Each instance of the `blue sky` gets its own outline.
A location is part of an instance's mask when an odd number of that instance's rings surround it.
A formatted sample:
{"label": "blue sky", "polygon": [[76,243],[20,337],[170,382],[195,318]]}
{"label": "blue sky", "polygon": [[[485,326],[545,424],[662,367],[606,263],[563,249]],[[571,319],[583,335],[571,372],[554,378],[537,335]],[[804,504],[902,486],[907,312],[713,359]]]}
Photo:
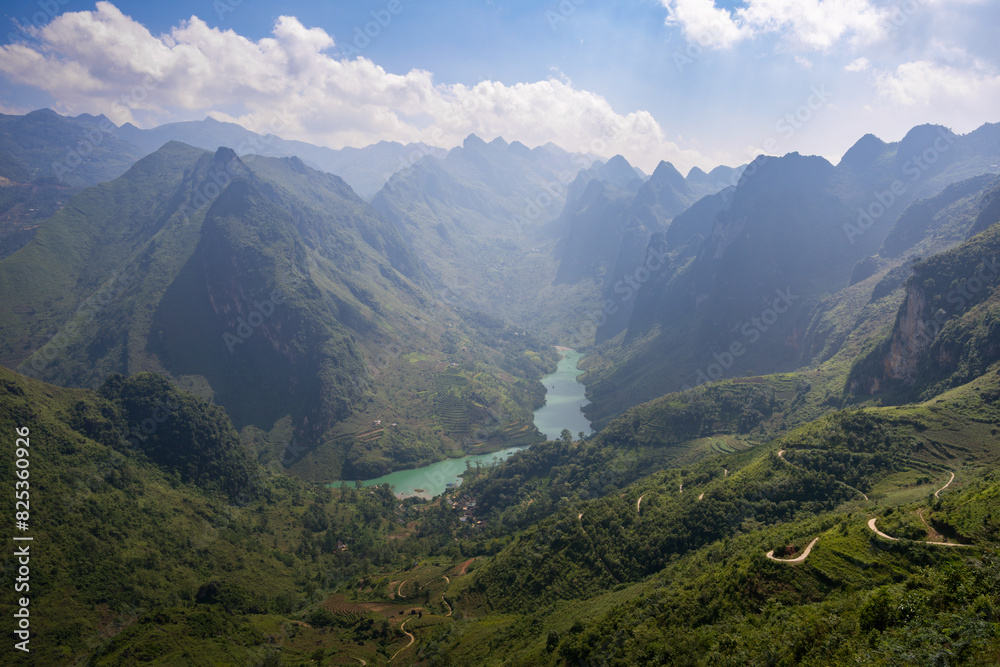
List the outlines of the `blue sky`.
{"label": "blue sky", "polygon": [[915,124],[935,121],[963,133],[1000,118],[1000,55],[993,33],[1000,17],[999,3],[986,0],[654,0],[532,2],[412,0],[342,2],[205,0],[164,3],[6,0],[1,11],[5,26],[0,38],[0,112],[19,113],[46,105],[64,114],[104,113],[116,121],[146,126],[210,116],[328,146],[361,145],[384,139],[454,145],[470,132],[536,145],[550,140],[569,149],[623,155],[648,172],[663,158],[683,169],[745,162],[758,152],[820,154],[834,160],[867,131],[895,141]]}

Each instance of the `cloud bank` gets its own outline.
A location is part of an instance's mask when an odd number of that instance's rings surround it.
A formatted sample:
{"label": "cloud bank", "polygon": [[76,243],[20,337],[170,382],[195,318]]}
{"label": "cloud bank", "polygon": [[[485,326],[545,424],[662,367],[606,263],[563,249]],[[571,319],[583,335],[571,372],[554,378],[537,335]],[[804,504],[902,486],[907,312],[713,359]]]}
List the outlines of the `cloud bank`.
{"label": "cloud bank", "polygon": [[437,83],[430,72],[415,69],[403,74],[390,73],[362,56],[350,59],[330,55],[335,40],[321,28],[307,28],[294,17],[282,16],[275,23],[271,36],[255,42],[228,30],[213,29],[195,15],[158,37],[108,2],[99,2],[95,10],[62,14],[41,28],[29,28],[32,40],[0,46],[0,70],[12,81],[42,89],[56,99],[56,110],[65,113],[105,113],[116,123],[132,122],[143,127],[209,115],[267,134],[279,126],[281,136],[336,148],[366,145],[381,140],[420,141],[449,148],[472,132],[488,140],[498,136],[536,146],[550,141],[567,149],[610,156],[619,153],[648,171],[664,158],[681,168],[719,164],[723,157],[705,155],[672,142],[648,111],[616,112],[602,95],[574,88],[571,82],[553,79],[510,85],[488,80],[473,86]]}

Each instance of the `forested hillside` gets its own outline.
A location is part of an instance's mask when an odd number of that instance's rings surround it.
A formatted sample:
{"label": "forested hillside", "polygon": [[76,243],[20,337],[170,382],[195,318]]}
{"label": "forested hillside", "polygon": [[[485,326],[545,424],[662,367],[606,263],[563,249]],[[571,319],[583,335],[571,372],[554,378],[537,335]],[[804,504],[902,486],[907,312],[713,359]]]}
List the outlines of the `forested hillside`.
{"label": "forested hillside", "polygon": [[[0,266],[0,426],[22,453],[0,462],[0,477],[22,480],[30,541],[32,655],[13,654],[22,664],[281,664],[556,665],[994,664],[1000,655],[1000,513],[1000,357],[996,327],[997,175],[989,169],[991,125],[965,136],[925,125],[893,145],[865,136],[836,165],[816,156],[759,157],[745,168],[681,173],[663,161],[649,178],[628,162],[472,136],[446,155],[426,154],[391,177],[369,204],[339,177],[294,156],[272,157],[170,142],[107,178],[77,187]],[[578,346],[595,429],[547,441],[533,424],[565,343]],[[502,462],[467,464],[462,480],[424,498],[351,481],[524,445]],[[864,229],[849,228],[872,188],[888,188],[907,172],[906,155],[944,141],[950,150]],[[205,142],[210,122],[135,137],[186,133]]]}

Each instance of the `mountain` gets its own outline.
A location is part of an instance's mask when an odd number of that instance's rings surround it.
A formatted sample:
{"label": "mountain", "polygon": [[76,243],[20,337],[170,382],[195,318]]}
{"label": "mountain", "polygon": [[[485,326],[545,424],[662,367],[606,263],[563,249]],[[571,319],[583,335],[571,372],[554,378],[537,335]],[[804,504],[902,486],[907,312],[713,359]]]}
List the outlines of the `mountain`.
{"label": "mountain", "polygon": [[74,194],[84,188],[121,175],[142,153],[138,148],[117,137],[113,123],[104,116],[81,115],[75,118],[63,117],[48,109],[41,109],[22,116],[0,114],[0,258],[7,256],[28,242],[34,234],[40,221],[52,215]]}
{"label": "mountain", "polygon": [[128,122],[119,128],[106,117],[86,114],[66,118],[49,109],[41,109],[22,116],[0,114],[0,186],[0,257],[8,255],[24,245],[33,235],[39,221],[50,216],[80,189],[119,177],[138,159],[155,151],[172,140],[213,151],[220,146],[233,146],[239,155],[256,154],[274,157],[298,157],[315,169],[339,175],[366,199],[374,195],[396,171],[407,168],[426,155],[443,156],[446,150],[421,143],[404,144],[383,141],[363,148],[348,147],[336,150],[299,141],[283,139],[272,133],[264,135],[250,131],[237,124],[211,119],[166,124],[150,129],[141,129]]}
{"label": "mountain", "polygon": [[[169,142],[113,179],[82,189],[40,225],[32,241],[0,262],[0,355],[0,393],[0,428],[12,436],[0,475],[12,481],[19,570],[7,569],[6,584],[16,591],[13,664],[470,664],[557,665],[994,664],[999,653],[1000,383],[997,175],[982,167],[994,129],[963,136],[920,127],[899,145],[864,137],[837,166],[810,155],[757,158],[733,185],[700,195],[703,171],[683,177],[665,163],[646,181],[621,158],[600,164],[557,150],[471,138],[445,158],[426,157],[402,172],[369,205],[343,180],[292,157],[267,157]],[[549,342],[601,293],[593,273],[628,271],[622,256],[634,257],[628,325],[593,347],[584,362],[605,418],[596,434],[545,441],[531,431],[531,411],[545,400],[539,378],[556,367]],[[492,465],[468,467],[462,484],[431,500],[396,497],[390,485],[329,484],[330,478],[367,477],[456,455],[530,441],[532,446]],[[554,285],[557,253],[572,243],[596,264],[573,264],[579,280]],[[918,163],[898,158],[901,144],[918,156],[948,146],[918,181],[901,180]],[[538,183],[552,206],[516,212]],[[497,275],[521,291],[492,304]],[[660,391],[689,369],[694,387]],[[475,263],[491,253],[507,258],[503,270]],[[615,248],[592,248],[580,240],[589,233]]]}
{"label": "mountain", "polygon": [[599,161],[586,168],[580,169],[567,189],[566,203],[579,199],[592,181],[599,181],[624,191],[634,193],[647,178],[641,171],[634,167],[621,155],[616,155],[606,162]]}
{"label": "mountain", "polygon": [[1000,356],[997,332],[1000,325],[1000,305],[996,292],[997,279],[1000,275],[1000,224],[995,224],[957,247],[913,264],[912,274],[903,286],[905,295],[889,334],[871,346],[853,366],[847,386],[849,392],[861,395],[876,395],[893,402],[926,399],[982,375]]}
{"label": "mountain", "polygon": [[22,116],[0,115],[0,154],[3,158],[1,175],[15,182],[27,182],[41,180],[58,182],[68,188],[86,187],[121,175],[142,153],[118,135],[116,126],[103,115],[97,117],[86,114],[71,118],[63,117],[49,109],[41,109]]}
{"label": "mountain", "polygon": [[722,165],[714,168],[707,174],[697,167],[692,168],[685,179],[687,187],[698,198],[713,194],[731,186],[736,185],[742,172],[746,165],[738,167],[730,167]]}
{"label": "mountain", "polygon": [[615,251],[621,242],[620,213],[632,199],[643,182],[623,157],[617,156],[606,163],[600,163],[579,172],[568,189],[567,198],[560,216],[553,224],[563,228],[554,252],[559,264],[555,283],[575,283],[585,278],[602,275],[607,272]]}
{"label": "mountain", "polygon": [[663,252],[650,240],[670,227],[674,218],[704,196],[710,196],[725,186],[718,178],[738,176],[739,170],[719,166],[710,175],[694,168],[686,180],[670,163],[661,162],[650,178],[643,181],[634,178],[633,171],[623,157],[617,156],[604,165],[596,165],[579,173],[571,186],[561,215],[551,226],[565,230],[553,253],[560,264],[554,281],[569,284],[592,280],[599,286],[601,296],[596,308],[591,309],[585,321],[563,340],[572,346],[579,347],[611,338],[627,326],[635,302],[633,297],[640,284],[648,280],[650,271],[659,271],[664,265]]}
{"label": "mountain", "polygon": [[[943,242],[947,245],[954,245],[977,232],[976,227],[983,224],[980,220],[970,228],[968,224],[969,216],[990,215],[985,211],[980,215],[980,209],[985,209],[982,199],[990,192],[996,192],[1000,183],[1000,177],[995,174],[985,174],[949,185],[936,196],[916,201],[904,210],[890,229],[878,252],[880,257],[895,257],[907,251],[921,252],[921,245],[934,241],[939,236],[947,236]],[[955,229],[948,223],[956,219],[960,225]]]}
{"label": "mountain", "polygon": [[[303,637],[276,642],[274,629],[322,607],[309,604],[301,583],[309,570],[320,565],[325,573],[319,586],[336,586],[366,570],[368,563],[393,564],[401,554],[388,534],[402,513],[386,487],[373,494],[334,490],[305,483],[280,472],[281,465],[262,466],[248,456],[248,451],[222,409],[174,387],[157,375],[111,376],[97,391],[54,387],[0,367],[0,425],[31,463],[17,468],[13,454],[0,464],[0,474],[21,483],[21,503],[31,508],[24,542],[17,542],[25,571],[18,593],[25,606],[10,609],[29,618],[28,630],[15,640],[24,650],[10,649],[8,664],[65,664],[69,662],[121,663],[213,661],[258,665],[316,652],[315,639]],[[373,660],[377,646],[405,643],[403,632],[376,626],[365,616],[324,634],[348,645],[370,640]],[[309,624],[323,629],[322,613]],[[4,577],[14,589],[13,573]]]}
{"label": "mountain", "polygon": [[411,167],[396,174],[372,200],[372,206],[396,225],[410,242],[437,291],[446,302],[485,312],[523,328],[546,332],[554,339],[587,303],[597,300],[593,286],[562,286],[552,284],[557,267],[550,254],[555,242],[550,223],[558,217],[574,178],[581,168],[592,166],[593,160],[585,155],[569,153],[551,144],[530,149],[516,141],[510,144],[499,137],[488,143],[473,134],[444,158],[425,157]]}
{"label": "mountain", "polygon": [[[961,137],[941,127],[923,126],[911,130],[899,144],[887,144],[864,136],[836,167],[821,158],[791,154],[778,158],[761,156],[744,170],[737,186],[722,198],[709,199],[678,217],[676,224],[687,231],[671,239],[670,232],[631,262],[637,272],[655,255],[668,257],[659,271],[642,271],[648,277],[637,289],[628,325],[598,332],[598,340],[608,340],[590,361],[593,371],[587,378],[591,415],[601,423],[628,406],[667,392],[734,375],[789,371],[809,362],[814,345],[804,339],[817,304],[852,283],[851,267],[877,254],[884,243],[890,257],[919,246],[928,236],[941,235],[937,249],[960,242],[969,225],[951,228],[933,226],[960,214],[956,208],[937,220],[917,222],[916,208],[894,226],[892,222],[915,200],[939,195],[950,184],[979,176],[997,161],[980,147],[997,129],[988,126]],[[985,176],[945,193],[932,206],[945,207],[945,199],[966,210],[992,176]]]}
{"label": "mountain", "polygon": [[970,228],[968,232],[968,237],[971,237],[987,229],[1000,220],[1000,188],[995,188],[984,194],[979,213],[974,223]]}
{"label": "mountain", "polygon": [[603,312],[595,337],[595,343],[611,338],[627,327],[636,302],[633,296],[642,284],[649,280],[651,274],[663,270],[665,261],[662,246],[657,235],[671,228],[676,217],[704,197],[710,197],[724,187],[721,179],[727,176],[732,180],[741,170],[724,167],[714,168],[704,181],[698,182],[698,171],[684,179],[670,163],[661,162],[652,175],[640,188],[621,216],[622,231],[615,258],[604,284],[602,304]]}
{"label": "mountain", "polygon": [[[521,357],[531,339],[509,346],[506,353],[482,343],[483,339],[499,347],[513,334],[490,322],[470,324],[431,297],[416,257],[397,229],[368,206],[341,178],[312,170],[297,158],[239,157],[228,147],[211,153],[173,141],[140,161],[119,178],[83,191],[41,226],[33,242],[0,263],[0,335],[3,363],[29,374],[70,386],[96,386],[110,373],[157,372],[223,406],[238,428],[260,434],[260,456],[275,457],[293,440],[297,455],[286,460],[300,474],[322,478],[373,477],[395,468],[434,460],[495,437],[481,428],[521,430],[529,440],[537,435],[524,425],[543,392],[536,379],[553,363],[536,355],[534,364]],[[402,395],[439,396],[412,409]],[[396,430],[367,428],[375,420],[393,423]]]}
{"label": "mountain", "polygon": [[384,141],[362,148],[346,147],[342,149],[332,149],[294,140],[285,140],[272,133],[264,135],[250,131],[235,123],[221,122],[209,117],[202,121],[188,121],[166,124],[148,129],[140,129],[130,123],[123,125],[116,134],[124,140],[130,142],[148,153],[156,150],[169,141],[176,141],[212,151],[219,146],[233,146],[238,155],[255,154],[272,157],[297,157],[313,168],[341,176],[361,198],[369,199],[382,187],[392,174],[407,167],[426,155],[443,156],[446,150],[421,143],[402,144]]}

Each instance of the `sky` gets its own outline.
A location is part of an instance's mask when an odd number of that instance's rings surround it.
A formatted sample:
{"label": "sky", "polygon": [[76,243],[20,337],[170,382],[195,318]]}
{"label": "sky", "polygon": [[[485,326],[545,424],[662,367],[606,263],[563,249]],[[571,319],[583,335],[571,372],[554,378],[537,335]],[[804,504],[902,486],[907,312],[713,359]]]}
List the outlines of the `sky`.
{"label": "sky", "polygon": [[381,140],[422,141],[449,149],[473,133],[488,141],[498,136],[536,146],[550,141],[566,149],[608,156],[619,154],[649,173],[663,159],[683,170],[742,164],[759,154],[814,153],[835,162],[866,132],[896,142],[914,125],[937,122],[961,134],[1000,119],[1000,49],[996,43],[1000,12],[998,0],[485,0],[293,0],[277,3],[260,0],[210,0],[87,2],[80,0],[5,0],[0,7],[0,112],[15,115],[45,106],[65,115],[104,114],[119,125],[129,121],[142,128],[209,116],[257,131],[335,148],[367,145]]}

